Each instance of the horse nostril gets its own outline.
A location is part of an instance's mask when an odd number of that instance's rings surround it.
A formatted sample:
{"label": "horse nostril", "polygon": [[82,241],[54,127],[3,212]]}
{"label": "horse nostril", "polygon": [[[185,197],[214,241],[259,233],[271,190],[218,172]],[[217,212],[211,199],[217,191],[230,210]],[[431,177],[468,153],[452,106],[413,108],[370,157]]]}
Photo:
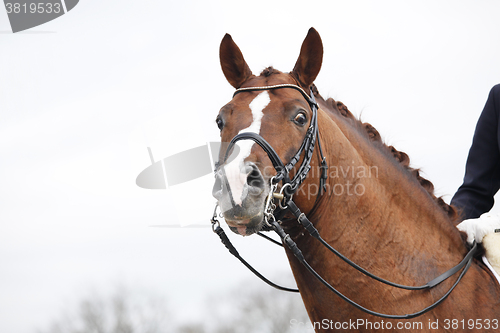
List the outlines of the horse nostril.
{"label": "horse nostril", "polygon": [[256,165],[252,164],[250,166],[252,169],[248,175],[247,178],[247,183],[249,187],[253,187],[261,189],[263,189],[265,185],[264,184],[264,180],[259,170]]}

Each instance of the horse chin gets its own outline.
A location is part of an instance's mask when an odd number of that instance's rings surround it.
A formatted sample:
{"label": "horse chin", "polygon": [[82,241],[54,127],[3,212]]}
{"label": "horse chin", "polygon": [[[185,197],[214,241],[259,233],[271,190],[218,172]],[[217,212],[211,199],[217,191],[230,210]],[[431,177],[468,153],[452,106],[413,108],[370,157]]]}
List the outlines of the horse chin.
{"label": "horse chin", "polygon": [[226,219],[226,223],[227,223],[231,231],[243,236],[248,236],[260,231],[263,225],[263,213],[253,217],[249,219],[241,220],[230,220]]}

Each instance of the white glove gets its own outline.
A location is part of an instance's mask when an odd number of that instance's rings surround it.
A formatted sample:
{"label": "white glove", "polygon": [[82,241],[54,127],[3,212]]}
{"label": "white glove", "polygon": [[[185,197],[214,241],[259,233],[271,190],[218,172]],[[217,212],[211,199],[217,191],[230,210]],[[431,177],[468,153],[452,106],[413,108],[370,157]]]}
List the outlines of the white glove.
{"label": "white glove", "polygon": [[500,214],[483,213],[479,218],[475,219],[471,219],[465,220],[456,226],[459,230],[467,233],[467,243],[472,244],[474,240],[478,243],[482,243],[484,236],[491,233],[500,232]]}

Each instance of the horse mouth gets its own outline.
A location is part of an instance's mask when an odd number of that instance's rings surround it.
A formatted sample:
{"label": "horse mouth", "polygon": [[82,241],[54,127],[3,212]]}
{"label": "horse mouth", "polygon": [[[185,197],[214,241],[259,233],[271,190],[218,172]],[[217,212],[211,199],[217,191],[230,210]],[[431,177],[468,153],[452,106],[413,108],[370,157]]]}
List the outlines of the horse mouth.
{"label": "horse mouth", "polygon": [[263,225],[265,203],[270,189],[262,174],[255,164],[251,162],[246,162],[243,167],[228,165],[222,166],[215,175],[216,180],[212,192],[213,196],[217,199],[218,205],[228,225],[232,231],[243,236],[247,236],[260,231]]}

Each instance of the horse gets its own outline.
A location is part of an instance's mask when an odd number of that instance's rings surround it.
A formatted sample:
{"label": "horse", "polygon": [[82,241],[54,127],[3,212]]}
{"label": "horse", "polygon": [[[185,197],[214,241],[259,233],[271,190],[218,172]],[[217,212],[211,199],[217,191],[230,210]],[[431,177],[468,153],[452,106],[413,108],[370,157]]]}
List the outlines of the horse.
{"label": "horse", "polygon": [[[213,192],[227,225],[237,234],[247,236],[272,228],[282,228],[283,242],[294,243],[311,267],[331,286],[344,296],[365,308],[388,315],[382,318],[354,306],[335,294],[303,265],[296,251],[285,246],[287,257],[301,296],[314,329],[319,333],[342,329],[347,331],[373,332],[385,329],[408,332],[471,331],[493,332],[499,329],[500,303],[500,287],[489,270],[476,258],[469,259],[467,272],[462,271],[460,284],[455,271],[450,278],[430,288],[421,290],[404,290],[375,280],[335,256],[309,232],[313,227],[326,243],[370,273],[397,284],[413,286],[423,285],[463,261],[468,252],[468,247],[456,225],[461,218],[457,210],[434,195],[432,183],[421,176],[418,170],[410,167],[408,155],[384,144],[378,131],[372,126],[357,119],[343,103],[322,97],[314,83],[323,62],[323,45],[319,33],[312,27],[303,42],[294,69],[288,73],[269,67],[256,76],[252,73],[239,48],[228,33],[220,43],[220,63],[226,79],[237,90],[232,99],[219,110],[216,120],[225,149],[221,149]],[[287,197],[299,212],[296,216],[284,208],[287,203],[282,197]],[[241,152],[229,161],[231,147],[237,141]],[[427,307],[427,311],[413,317],[404,317]],[[317,134],[309,134],[316,123]],[[310,221],[309,225],[300,223],[306,219]]]}

